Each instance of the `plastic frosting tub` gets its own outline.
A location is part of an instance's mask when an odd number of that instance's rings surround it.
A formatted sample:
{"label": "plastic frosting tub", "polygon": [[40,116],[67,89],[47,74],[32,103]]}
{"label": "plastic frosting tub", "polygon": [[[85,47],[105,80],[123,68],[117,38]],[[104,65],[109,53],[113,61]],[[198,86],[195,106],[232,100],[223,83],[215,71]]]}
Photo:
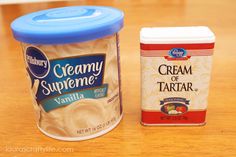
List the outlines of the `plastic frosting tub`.
{"label": "plastic frosting tub", "polygon": [[141,123],[145,125],[201,125],[205,124],[205,120],[207,108],[207,102],[210,78],[213,52],[215,37],[210,29],[202,26],[196,27],[174,27],[152,28],[143,28],[140,33],[141,59],[141,65],[142,95],[141,99],[142,105],[141,104],[142,114]]}
{"label": "plastic frosting tub", "polygon": [[119,47],[118,32],[123,26],[123,12],[114,8],[109,7],[89,6],[76,6],[74,7],[68,7],[45,10],[29,14],[18,18],[11,25],[12,30],[15,38],[20,41],[22,46],[27,73],[30,81],[31,90],[33,98],[33,104],[36,114],[38,128],[45,134],[56,139],[72,141],[90,139],[106,133],[114,128],[120,122],[122,115],[119,56]]}

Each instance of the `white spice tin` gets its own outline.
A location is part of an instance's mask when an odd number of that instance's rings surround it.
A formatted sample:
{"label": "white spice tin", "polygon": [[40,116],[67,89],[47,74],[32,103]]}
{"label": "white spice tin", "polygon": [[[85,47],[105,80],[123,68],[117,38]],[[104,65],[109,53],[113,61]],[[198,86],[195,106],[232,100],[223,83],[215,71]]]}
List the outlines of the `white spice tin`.
{"label": "white spice tin", "polygon": [[211,71],[213,50],[215,41],[215,37],[211,30],[207,27],[201,26],[196,27],[174,27],[152,28],[142,28],[140,35],[141,59],[141,78],[142,82],[141,89],[141,123],[145,125],[201,125],[205,124],[205,120],[207,108],[207,102],[210,78]]}

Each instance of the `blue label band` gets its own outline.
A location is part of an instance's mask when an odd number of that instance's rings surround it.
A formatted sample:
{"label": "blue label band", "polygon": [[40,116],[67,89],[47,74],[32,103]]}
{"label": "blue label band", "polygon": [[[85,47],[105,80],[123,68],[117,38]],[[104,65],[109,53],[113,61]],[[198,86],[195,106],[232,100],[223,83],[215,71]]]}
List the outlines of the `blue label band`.
{"label": "blue label band", "polygon": [[103,85],[103,86],[91,89],[81,91],[65,94],[52,98],[50,98],[41,102],[40,103],[46,112],[48,112],[59,107],[60,107],[64,106],[69,105],[74,102],[80,100],[80,99],[89,98],[95,99],[105,97],[107,96],[108,85],[106,84]]}
{"label": "blue label band", "polygon": [[34,85],[37,81],[38,85],[35,95],[36,101],[44,107],[45,111],[49,111],[58,107],[68,105],[68,104],[83,98],[95,98],[93,99],[104,97],[106,96],[108,86],[103,84],[106,54],[98,54],[77,56],[48,60],[45,54],[41,50],[36,47],[28,47],[25,54],[26,59],[28,66],[27,70],[31,79],[32,85]]}

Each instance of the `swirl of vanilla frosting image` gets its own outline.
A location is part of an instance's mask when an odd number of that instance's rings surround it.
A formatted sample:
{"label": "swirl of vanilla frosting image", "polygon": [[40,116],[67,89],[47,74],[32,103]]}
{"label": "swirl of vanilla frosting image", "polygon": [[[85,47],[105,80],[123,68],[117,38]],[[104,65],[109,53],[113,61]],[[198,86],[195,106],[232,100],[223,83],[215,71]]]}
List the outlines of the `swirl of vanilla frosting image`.
{"label": "swirl of vanilla frosting image", "polygon": [[30,83],[31,88],[30,92],[32,97],[34,112],[35,110],[35,115],[36,121],[39,121],[40,119],[40,114],[41,110],[36,100],[36,96],[38,89],[39,84],[39,80],[38,79],[34,80],[33,84],[30,80],[30,77],[28,73],[26,73],[26,76],[29,81],[31,84]]}
{"label": "swirl of vanilla frosting image", "polygon": [[43,130],[53,135],[64,136],[64,137],[68,136],[68,134],[65,130],[64,127],[65,125],[64,120],[65,112],[64,114],[64,110],[63,106],[62,108],[53,109],[55,110],[49,112],[45,112],[41,105],[40,106],[41,110],[40,115],[40,119],[38,123],[39,127]]}
{"label": "swirl of vanilla frosting image", "polygon": [[105,75],[104,80],[109,83],[109,87],[110,87],[108,90],[108,94],[109,94],[115,89],[118,87],[118,73],[117,58],[115,57],[110,57],[109,59],[108,57],[107,66],[107,67]]}
{"label": "swirl of vanilla frosting image", "polygon": [[110,87],[108,90],[108,94],[109,94],[118,87],[118,67],[117,60],[118,62],[117,55],[117,51],[116,38],[111,38],[109,43],[108,46],[108,50],[106,58],[106,70],[104,78],[105,81],[109,83],[109,87]]}
{"label": "swirl of vanilla frosting image", "polygon": [[[31,89],[31,93],[33,98],[33,106],[35,113],[36,119],[38,122],[40,118],[40,114],[41,110],[36,100],[36,94],[38,90],[39,82],[40,81],[36,79],[36,81],[35,79]],[[28,73],[27,75],[28,79],[30,79]]]}
{"label": "swirl of vanilla frosting image", "polygon": [[[115,38],[115,35],[111,36],[109,36],[104,38],[91,41],[84,42],[80,43],[67,44],[59,45],[38,45],[38,49],[39,48],[44,51],[49,59],[55,59],[63,57],[69,57],[74,56],[91,54],[102,53],[107,53],[108,51],[108,46],[114,43],[112,43]],[[112,53],[114,51],[113,49]],[[116,53],[116,48],[115,51]]]}
{"label": "swirl of vanilla frosting image", "polygon": [[65,114],[71,116],[65,116],[65,128],[67,131],[69,136],[77,136],[78,134],[78,128],[85,129],[83,128],[88,128],[90,129],[95,128],[95,130],[98,126],[100,124],[104,123],[107,119],[107,113],[105,108],[104,107],[104,102],[100,100],[94,99],[83,99],[78,101],[77,101],[69,105],[65,108]]}

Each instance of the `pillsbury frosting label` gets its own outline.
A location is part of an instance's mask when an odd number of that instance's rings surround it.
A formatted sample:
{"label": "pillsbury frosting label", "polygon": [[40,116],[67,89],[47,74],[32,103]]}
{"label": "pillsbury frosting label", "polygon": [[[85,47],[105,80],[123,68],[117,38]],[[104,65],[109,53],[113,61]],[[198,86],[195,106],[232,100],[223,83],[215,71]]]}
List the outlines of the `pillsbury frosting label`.
{"label": "pillsbury frosting label", "polygon": [[49,61],[44,53],[39,49],[35,47],[28,47],[26,51],[25,58],[28,68],[27,68],[33,85],[37,80],[39,83],[38,89],[36,93],[36,101],[41,104],[46,112],[62,106],[68,105],[78,100],[86,98],[90,98],[95,99],[105,97],[107,94],[108,86],[107,84],[103,84],[103,80],[106,54],[99,54],[69,57],[67,58],[53,59]]}
{"label": "pillsbury frosting label", "polygon": [[33,105],[35,112],[37,124],[40,130],[46,135],[57,139],[73,141],[78,140],[83,140],[93,138],[105,133],[115,127],[119,122],[122,116],[120,81],[118,34],[91,41],[66,44],[51,45],[47,44],[31,45],[33,44],[22,43],[23,54],[27,72],[27,76],[31,86],[30,91],[33,97]]}

